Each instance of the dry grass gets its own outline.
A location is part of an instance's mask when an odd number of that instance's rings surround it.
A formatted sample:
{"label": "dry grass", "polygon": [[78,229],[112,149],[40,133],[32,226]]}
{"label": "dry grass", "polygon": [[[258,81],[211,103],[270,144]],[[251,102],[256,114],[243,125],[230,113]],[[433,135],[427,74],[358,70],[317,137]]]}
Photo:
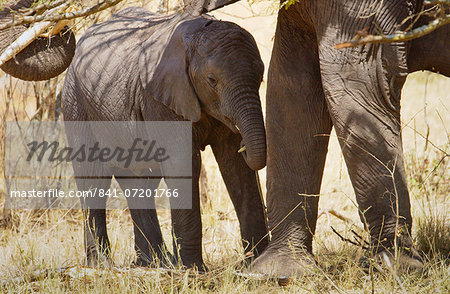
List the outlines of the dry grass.
{"label": "dry grass", "polygon": [[[360,249],[342,241],[330,230],[331,225],[344,236],[351,237],[350,229],[363,230],[356,209],[354,195],[336,137],[332,134],[321,193],[320,210],[333,209],[350,220],[346,223],[331,215],[319,218],[314,245],[314,251],[319,264],[312,275],[294,281],[286,287],[279,287],[275,281],[256,281],[238,277],[234,273],[236,263],[243,258],[237,219],[211,151],[209,147],[203,154],[204,161],[208,176],[208,200],[202,210],[204,259],[212,271],[204,276],[191,273],[168,275],[162,272],[143,273],[135,272],[118,273],[113,271],[100,272],[96,275],[73,278],[60,274],[51,275],[33,282],[30,278],[32,272],[41,269],[55,269],[82,263],[84,256],[81,212],[68,210],[30,211],[14,211],[11,224],[0,229],[0,291],[5,293],[30,292],[55,293],[64,292],[131,293],[150,292],[215,292],[222,293],[285,292],[289,293],[306,292],[335,292],[342,293],[367,292],[448,293],[450,289],[448,260],[450,239],[450,224],[447,216],[450,179],[448,169],[449,138],[450,114],[449,94],[450,90],[450,79],[431,73],[417,73],[409,76],[403,92],[402,105],[403,137],[406,167],[411,197],[414,222],[414,236],[419,247],[429,252],[426,269],[421,273],[397,274],[386,272],[367,274],[355,262],[362,253]],[[250,31],[257,41],[267,68],[275,23],[272,2],[262,2],[253,7],[252,12],[245,3],[239,3],[214,14],[219,18],[237,22]],[[3,76],[0,81],[5,87],[0,88],[0,121],[15,119],[14,109],[19,120],[28,120],[36,114],[36,101],[32,84],[14,81],[9,87],[9,79]],[[119,268],[128,268],[134,259],[132,221],[127,210],[110,210],[108,216],[108,227],[112,248],[112,259]],[[171,244],[169,211],[161,210],[159,214],[167,244]],[[36,83],[42,101],[55,98],[49,95],[44,83]],[[14,98],[6,111],[7,91],[14,88]],[[265,169],[259,173],[265,188]],[[0,195],[3,199],[4,183],[0,181]],[[262,84],[261,93],[264,102],[265,83]],[[10,280],[21,276],[23,280]],[[255,13],[261,16],[249,18]]]}

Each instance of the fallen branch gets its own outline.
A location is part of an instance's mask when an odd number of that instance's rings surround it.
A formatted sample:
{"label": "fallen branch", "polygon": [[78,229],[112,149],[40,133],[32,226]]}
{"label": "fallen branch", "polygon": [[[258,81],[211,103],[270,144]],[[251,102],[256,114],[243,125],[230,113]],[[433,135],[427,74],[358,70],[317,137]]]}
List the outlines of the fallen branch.
{"label": "fallen branch", "polygon": [[[28,29],[12,43],[10,44],[0,56],[0,66],[12,58],[22,50],[25,48],[32,42],[40,35],[44,33],[53,23],[52,21],[43,21],[45,22],[36,23]],[[63,3],[58,6],[45,12],[45,14],[49,14],[53,13],[58,10],[66,9],[69,5],[69,3]]]}
{"label": "fallen branch", "polygon": [[93,282],[97,278],[103,276],[108,276],[117,278],[121,278],[128,276],[138,278],[147,278],[150,276],[160,275],[169,278],[183,279],[187,276],[188,277],[209,281],[211,280],[211,276],[209,274],[198,271],[179,269],[153,268],[135,267],[127,268],[109,267],[111,268],[91,267],[78,265],[75,266],[63,267],[52,269],[35,270],[30,273],[10,279],[0,279],[0,288],[10,284],[15,284],[32,282],[59,277],[69,280],[81,280],[85,283]]}
{"label": "fallen branch", "polygon": [[124,0],[104,0],[93,6],[80,10],[69,12],[53,15],[43,15],[23,16],[19,19],[14,19],[10,21],[4,23],[0,25],[0,30],[2,30],[15,26],[32,23],[48,21],[53,22],[63,20],[69,20],[90,15],[98,12],[118,4]]}
{"label": "fallen branch", "polygon": [[62,267],[60,268],[52,269],[36,270],[23,276],[16,277],[11,279],[4,279],[0,280],[0,287],[4,286],[8,284],[16,284],[21,283],[26,281],[31,282],[32,282],[44,279],[49,277],[52,278],[65,272],[70,267]]}

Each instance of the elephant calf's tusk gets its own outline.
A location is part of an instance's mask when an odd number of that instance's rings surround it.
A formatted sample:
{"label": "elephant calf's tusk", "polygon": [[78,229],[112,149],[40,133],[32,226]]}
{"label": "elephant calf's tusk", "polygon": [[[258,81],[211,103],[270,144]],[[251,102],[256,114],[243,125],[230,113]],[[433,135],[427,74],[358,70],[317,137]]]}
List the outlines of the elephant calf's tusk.
{"label": "elephant calf's tusk", "polygon": [[39,36],[49,38],[52,36],[58,35],[63,29],[64,27],[70,23],[70,21],[66,20],[60,20],[62,21],[58,21],[55,25],[51,27],[51,30],[47,33],[41,35]]}
{"label": "elephant calf's tusk", "polygon": [[[49,38],[58,34],[63,30],[65,26],[68,26],[73,24],[73,22],[72,20],[68,20],[65,19],[58,21],[52,26],[50,31],[47,33],[40,35],[43,37]],[[72,12],[74,8],[70,7],[69,8],[64,11],[67,12]]]}
{"label": "elephant calf's tusk", "polygon": [[242,153],[242,152],[246,151],[246,146],[241,147],[238,151],[238,153]]}
{"label": "elephant calf's tusk", "polygon": [[53,26],[51,32],[50,30],[50,35],[56,35],[60,33],[66,25],[70,24],[70,21],[68,20],[63,20],[59,21]]}

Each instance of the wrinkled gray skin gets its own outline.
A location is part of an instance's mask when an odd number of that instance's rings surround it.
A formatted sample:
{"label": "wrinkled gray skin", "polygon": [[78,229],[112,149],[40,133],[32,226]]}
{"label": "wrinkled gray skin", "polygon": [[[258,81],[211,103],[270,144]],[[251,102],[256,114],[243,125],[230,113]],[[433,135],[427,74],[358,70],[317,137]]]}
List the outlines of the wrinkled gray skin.
{"label": "wrinkled gray skin", "polygon": [[[50,38],[39,37],[15,56],[16,57],[8,61],[0,67],[4,71],[12,76],[23,80],[34,81],[46,80],[55,77],[64,71],[69,65],[73,57],[75,50],[75,37],[72,31],[65,29],[61,33]],[[12,1],[3,4],[3,8],[0,12],[0,24],[6,22],[11,21],[14,11],[30,7],[36,1],[30,0],[22,0],[18,1]],[[3,30],[0,30],[0,54],[28,28],[25,26],[15,26],[15,27]]]}
{"label": "wrinkled gray skin", "polygon": [[[334,125],[341,146],[355,192],[360,211],[365,213],[361,217],[368,226],[374,251],[379,255],[392,253],[395,241],[396,223],[398,218],[398,248],[408,248],[402,252],[400,260],[407,267],[423,267],[420,258],[414,250],[409,250],[413,244],[410,236],[412,220],[402,152],[400,112],[400,96],[402,87],[409,72],[427,69],[450,75],[450,51],[448,47],[449,26],[442,27],[430,35],[407,43],[378,44],[338,50],[334,46],[352,39],[358,31],[368,28],[370,33],[377,34],[380,29],[385,35],[406,27],[410,23],[401,24],[405,18],[422,10],[422,1],[416,0],[399,1],[395,0],[376,1],[368,0],[301,0],[286,9],[280,8],[268,76],[266,128],[268,149],[267,154],[267,202],[269,225],[272,237],[266,250],[252,264],[252,271],[280,276],[294,276],[307,272],[304,268],[313,264],[312,253],[312,241],[316,226],[319,198],[311,195],[319,195],[330,131]],[[200,7],[199,12],[214,10],[210,0],[192,7]],[[226,1],[217,0],[217,7],[223,6]],[[415,26],[425,24],[428,20],[423,18]],[[389,176],[389,170],[393,172],[393,177]],[[310,195],[305,197],[298,194]]]}
{"label": "wrinkled gray skin", "polygon": [[[267,245],[265,220],[254,171],[264,167],[266,160],[266,142],[264,125],[258,91],[263,73],[263,65],[255,41],[249,33],[233,23],[217,21],[209,17],[194,17],[187,14],[157,17],[140,8],[127,8],[105,22],[91,27],[79,41],[73,62],[67,72],[63,90],[63,112],[65,121],[143,121],[170,121],[189,120],[193,122],[192,176],[193,186],[192,209],[172,209],[173,229],[179,245],[182,262],[185,266],[203,268],[202,249],[202,232],[199,201],[199,176],[201,164],[200,151],[207,145],[211,146],[239,219],[242,237],[247,251],[259,241],[254,253],[261,252]],[[155,257],[161,258],[165,248],[155,210],[130,209],[135,228],[135,246],[138,253],[138,264],[145,265],[153,262]],[[88,221],[84,231],[88,265],[94,265],[103,258],[96,249],[99,241],[100,248],[107,256],[110,251],[104,209],[88,209],[99,199],[84,201],[84,208],[88,215]],[[91,185],[100,188],[109,188],[111,178],[97,180],[77,180],[78,189],[85,190]],[[106,165],[91,168],[106,171],[111,175],[142,175],[142,170],[117,171]],[[67,134],[70,142],[82,136],[95,138],[96,134],[88,134],[89,130],[79,130],[82,134],[74,130]],[[135,183],[117,178],[122,188],[138,188],[142,183],[142,178]],[[159,179],[149,181],[143,188],[156,189],[159,183]],[[237,152],[243,143],[246,147],[244,157]],[[80,167],[74,163],[75,176],[81,173]]]}
{"label": "wrinkled gray skin", "polygon": [[[450,35],[450,24],[437,29],[433,32],[420,38],[415,39],[408,43],[410,47],[407,58],[408,69],[409,73],[422,70],[427,70],[440,73],[446,76],[450,76],[450,51],[448,48],[448,42]],[[427,16],[422,16],[417,22],[414,27],[418,27],[428,23],[433,19]]]}

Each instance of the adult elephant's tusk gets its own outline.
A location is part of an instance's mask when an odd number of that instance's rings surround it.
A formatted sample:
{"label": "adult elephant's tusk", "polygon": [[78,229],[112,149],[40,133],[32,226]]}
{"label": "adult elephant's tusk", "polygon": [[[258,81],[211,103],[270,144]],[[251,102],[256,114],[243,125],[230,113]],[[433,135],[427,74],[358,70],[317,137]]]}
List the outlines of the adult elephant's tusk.
{"label": "adult elephant's tusk", "polygon": [[246,151],[246,146],[241,147],[238,151],[238,153],[242,153],[242,152]]}

